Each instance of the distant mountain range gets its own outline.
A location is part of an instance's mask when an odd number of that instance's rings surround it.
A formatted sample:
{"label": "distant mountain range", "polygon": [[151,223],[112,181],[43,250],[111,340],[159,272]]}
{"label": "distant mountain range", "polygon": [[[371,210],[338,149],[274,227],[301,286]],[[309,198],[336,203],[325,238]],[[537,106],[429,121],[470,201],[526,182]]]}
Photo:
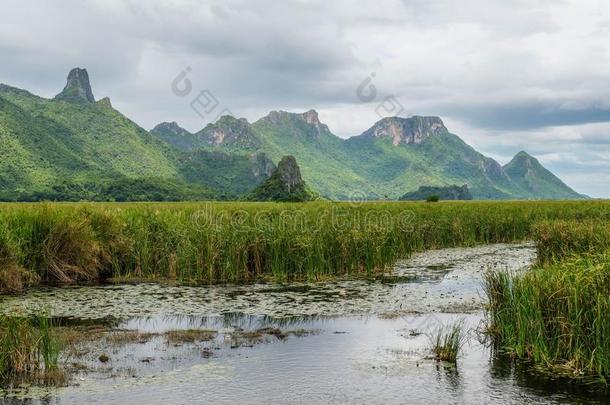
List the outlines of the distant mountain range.
{"label": "distant mountain range", "polygon": [[352,198],[395,199],[422,186],[443,186],[467,184],[474,199],[578,199],[586,197],[575,192],[525,152],[520,152],[505,167],[479,153],[450,132],[439,117],[383,118],[361,135],[346,139],[335,136],[312,109],[302,114],[274,111],[253,123],[227,116],[193,134],[174,123],[161,123],[148,132],[113,108],[109,99],[95,100],[86,70],[77,68],[70,71],[65,89],[53,99],[46,99],[7,85],[0,85],[0,200],[149,200],[236,199],[247,195],[271,176],[281,158],[286,155],[294,156],[308,185],[325,198],[343,200]]}

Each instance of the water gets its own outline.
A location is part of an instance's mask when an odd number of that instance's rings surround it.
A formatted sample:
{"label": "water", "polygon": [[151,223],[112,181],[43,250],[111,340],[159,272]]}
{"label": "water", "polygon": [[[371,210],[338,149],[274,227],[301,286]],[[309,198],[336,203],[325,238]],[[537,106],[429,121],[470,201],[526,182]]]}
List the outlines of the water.
{"label": "water", "polygon": [[[388,404],[409,403],[605,403],[607,398],[560,381],[553,381],[527,372],[505,360],[494,358],[477,333],[483,322],[481,277],[484,269],[492,267],[513,271],[525,269],[535,258],[533,246],[527,245],[497,245],[466,249],[448,249],[424,253],[398,264],[391,278],[376,282],[352,281],[317,284],[193,287],[174,287],[151,285],[41,289],[19,298],[4,298],[0,305],[3,311],[34,312],[42,307],[65,322],[85,320],[112,324],[116,335],[140,333],[139,338],[118,345],[107,338],[84,342],[65,362],[79,364],[70,387],[49,389],[31,388],[14,390],[0,400],[8,404],[157,403],[281,404],[288,403]],[[439,327],[462,319],[468,331],[468,340],[455,368],[430,359],[428,333]],[[201,329],[214,331],[215,335],[200,341],[170,341],[167,331]],[[102,364],[98,359],[101,353],[107,353],[111,361]]]}

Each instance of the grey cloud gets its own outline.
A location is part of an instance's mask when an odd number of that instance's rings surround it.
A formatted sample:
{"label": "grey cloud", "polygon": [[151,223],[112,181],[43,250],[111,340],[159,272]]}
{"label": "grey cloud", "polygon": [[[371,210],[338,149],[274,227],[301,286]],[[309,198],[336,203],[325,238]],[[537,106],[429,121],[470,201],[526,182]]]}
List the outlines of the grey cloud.
{"label": "grey cloud", "polygon": [[566,109],[552,103],[531,103],[525,102],[518,105],[489,105],[446,107],[447,114],[467,122],[471,125],[489,129],[515,130],[536,129],[552,126],[575,125],[590,123],[610,122],[610,108],[594,107],[579,109]]}
{"label": "grey cloud", "polygon": [[[61,90],[70,67],[79,66],[89,69],[95,96],[111,96],[113,105],[147,129],[162,121],[177,121],[193,131],[207,124],[189,109],[187,100],[172,95],[169,84],[180,71],[190,65],[195,90],[211,89],[224,107],[253,121],[271,109],[302,110],[312,108],[321,109],[332,124],[330,129],[344,136],[362,132],[378,118],[374,110],[383,97],[394,94],[409,113],[438,115],[464,125],[453,130],[477,148],[506,160],[521,148],[543,157],[561,177],[587,170],[595,172],[597,189],[607,184],[605,193],[610,195],[610,182],[601,173],[610,171],[608,127],[584,128],[593,123],[610,122],[610,60],[607,56],[610,4],[596,1],[496,0],[435,1],[415,0],[337,1],[309,0],[290,1],[254,0],[114,0],[84,2],[80,0],[35,1],[4,0],[0,17],[0,81],[50,97]],[[374,83],[380,95],[367,105],[356,98],[355,89],[372,71],[377,73]],[[585,177],[574,176],[576,189],[589,192]],[[603,154],[592,155],[592,148]]]}

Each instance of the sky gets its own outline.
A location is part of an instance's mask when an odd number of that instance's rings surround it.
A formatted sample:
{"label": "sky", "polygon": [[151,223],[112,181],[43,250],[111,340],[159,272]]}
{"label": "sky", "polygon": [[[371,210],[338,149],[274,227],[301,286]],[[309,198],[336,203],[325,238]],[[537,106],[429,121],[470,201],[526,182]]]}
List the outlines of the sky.
{"label": "sky", "polygon": [[595,197],[610,197],[610,2],[599,0],[562,1],[514,0],[378,0],[370,1],[326,0],[103,0],[57,0],[53,1],[3,0],[0,15],[0,83],[16,86],[50,98],[62,90],[68,71],[76,66],[88,69],[95,98],[110,97],[114,107],[148,130],[163,121],[174,121],[195,132],[225,112],[254,121],[272,110],[302,112],[314,108],[334,134],[346,138],[363,132],[384,116],[436,115],[442,118],[449,130],[483,153],[505,164],[520,150],[526,150],[577,191]]}

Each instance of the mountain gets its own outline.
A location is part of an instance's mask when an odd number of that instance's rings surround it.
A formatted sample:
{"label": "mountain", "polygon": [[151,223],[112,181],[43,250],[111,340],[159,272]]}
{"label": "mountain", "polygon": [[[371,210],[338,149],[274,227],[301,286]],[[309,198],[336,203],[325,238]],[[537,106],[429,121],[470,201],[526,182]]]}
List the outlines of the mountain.
{"label": "mountain", "polygon": [[544,188],[536,184],[529,186],[513,173],[509,173],[496,161],[481,154],[448,130],[440,118],[416,116],[410,118],[390,117],[382,119],[361,134],[345,140],[336,136],[322,123],[314,109],[303,113],[291,113],[283,111],[274,111],[252,124],[243,119],[225,119],[209,125],[201,132],[198,148],[217,151],[249,153],[261,150],[275,162],[285,155],[292,155],[299,161],[303,177],[326,198],[343,200],[353,198],[396,199],[408,192],[417,190],[421,186],[445,187],[455,184],[467,184],[473,197],[479,199],[531,199],[554,198],[583,198],[561,182]]}
{"label": "mountain", "polygon": [[[257,186],[270,175],[269,161],[260,156],[253,158],[252,153],[245,155],[186,154],[170,146],[156,135],[151,134],[113,108],[109,98],[95,101],[86,69],[71,70],[64,90],[53,99],[46,99],[7,85],[0,85],[0,200],[38,200],[42,199],[79,200],[129,200],[152,199],[177,200],[191,199],[234,198]],[[227,176],[226,184],[220,184],[219,176],[213,171],[200,172],[205,166],[233,174],[240,179],[235,186],[232,176]]]}
{"label": "mountain", "polygon": [[578,199],[587,197],[577,193],[569,187],[558,178],[540,164],[538,160],[522,150],[513,159],[503,167],[504,170],[515,183],[532,195],[541,195],[549,199]]}
{"label": "mountain", "polygon": [[216,190],[223,199],[236,199],[262,183],[271,176],[276,167],[272,160],[263,152],[258,152],[242,154],[232,154],[219,151],[210,151],[202,149],[196,149],[181,154],[180,163],[183,178],[189,183],[204,186]]}
{"label": "mountain", "polygon": [[354,168],[360,176],[368,176],[377,186],[377,192],[395,199],[406,192],[417,190],[421,185],[436,186],[445,186],[455,184],[468,184],[475,198],[480,199],[501,199],[520,194],[518,189],[503,171],[499,164],[476,151],[447,129],[440,118],[415,116],[410,118],[391,117],[382,119],[361,135],[346,140],[351,154],[357,157],[357,164]]}
{"label": "mountain", "polygon": [[183,150],[189,150],[201,146],[196,136],[180,126],[175,122],[165,122],[159,124],[149,132],[173,147]]}
{"label": "mountain", "polygon": [[250,201],[266,201],[289,202],[302,202],[316,200],[317,196],[303,180],[296,159],[292,156],[284,156],[279,162],[277,167],[269,178],[262,184],[249,193],[244,199]]}
{"label": "mountain", "polygon": [[472,196],[467,185],[459,186],[453,185],[451,186],[441,187],[421,186],[418,190],[407,193],[399,198],[399,200],[424,200],[435,196],[442,200],[472,200]]}
{"label": "mountain", "polygon": [[274,163],[289,155],[298,160],[303,180],[324,197],[337,200],[360,199],[395,199],[422,186],[444,187],[466,183],[474,199],[492,199],[585,198],[572,190],[527,154],[521,152],[506,167],[480,153],[450,132],[439,117],[383,118],[361,134],[347,139],[336,137],[313,110],[297,113],[274,111],[250,124],[246,119],[224,116],[194,134],[174,123],[161,123],[148,132],[115,109],[107,97],[96,102],[87,70],[75,67],[69,74],[64,88],[54,99],[46,99],[7,85],[0,84],[0,200],[122,200],[238,199],[263,183],[275,172]]}

